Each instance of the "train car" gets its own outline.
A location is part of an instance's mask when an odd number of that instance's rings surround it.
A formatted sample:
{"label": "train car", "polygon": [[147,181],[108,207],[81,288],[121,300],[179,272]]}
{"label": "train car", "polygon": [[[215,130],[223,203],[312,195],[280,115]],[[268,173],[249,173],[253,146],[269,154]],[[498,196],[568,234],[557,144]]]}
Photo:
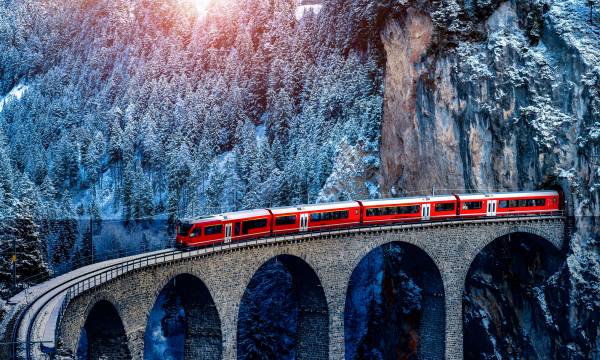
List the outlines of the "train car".
{"label": "train car", "polygon": [[402,221],[409,221],[436,220],[448,218],[455,218],[457,215],[457,198],[452,195],[440,195],[442,196],[420,197],[413,197],[389,199],[368,200],[358,201],[362,206],[362,221],[363,225],[384,224]]}
{"label": "train car", "polygon": [[533,192],[521,192],[499,193],[477,194],[463,194],[457,195],[459,206],[459,216],[464,217],[489,217],[496,216],[537,214],[544,213],[555,212],[560,210],[560,194],[556,191],[535,191]]}
{"label": "train car", "polygon": [[309,231],[333,229],[360,225],[360,218],[361,208],[359,203],[354,201],[343,202],[287,207],[272,208],[268,209],[271,213],[273,218],[272,234],[276,235]]}
{"label": "train car", "polygon": [[296,206],[251,210],[208,216],[193,220],[180,222],[177,228],[177,247],[205,246],[276,235],[368,225],[385,224],[408,221],[420,221],[516,215],[525,215],[558,212],[562,207],[562,195],[556,191],[534,191],[527,192],[445,195],[438,196],[339,202],[335,203]]}
{"label": "train car", "polygon": [[268,210],[262,209],[252,210],[226,213],[218,215],[204,217],[190,221],[181,222],[178,226],[176,243],[178,247],[203,246],[229,242],[269,236],[271,233],[271,225],[272,215]]}

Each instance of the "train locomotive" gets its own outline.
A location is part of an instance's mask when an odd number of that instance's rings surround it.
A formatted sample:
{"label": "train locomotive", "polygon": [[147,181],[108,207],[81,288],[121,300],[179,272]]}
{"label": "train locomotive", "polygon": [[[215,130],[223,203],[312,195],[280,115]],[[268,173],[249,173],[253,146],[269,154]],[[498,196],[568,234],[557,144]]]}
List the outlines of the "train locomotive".
{"label": "train locomotive", "polygon": [[408,222],[418,222],[510,216],[521,216],[557,213],[562,208],[560,192],[555,191],[520,192],[469,194],[458,194],[422,197],[411,197],[371,200],[365,200],[248,210],[201,217],[193,220],[181,221],[177,224],[176,246],[180,248],[200,247],[273,236],[365,226],[386,225]]}

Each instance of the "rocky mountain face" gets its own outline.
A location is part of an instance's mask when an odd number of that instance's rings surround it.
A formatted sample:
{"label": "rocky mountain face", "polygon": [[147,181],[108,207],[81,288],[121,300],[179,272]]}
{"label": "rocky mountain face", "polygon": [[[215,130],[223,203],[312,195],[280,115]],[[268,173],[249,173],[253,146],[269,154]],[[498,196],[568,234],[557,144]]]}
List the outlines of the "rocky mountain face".
{"label": "rocky mountain face", "polygon": [[[483,336],[479,330],[492,327],[503,331],[488,331],[487,346],[470,351],[469,347],[483,344],[474,339],[466,345],[465,354],[474,358],[598,358],[600,294],[599,231],[598,227],[600,174],[598,153],[600,134],[600,20],[594,17],[592,25],[585,1],[446,1],[440,2],[402,1],[393,8],[393,14],[379,18],[381,40],[385,57],[384,114],[381,127],[381,166],[378,176],[382,193],[390,195],[435,187],[439,189],[497,189],[506,190],[552,188],[564,190],[568,213],[574,220],[566,257],[549,277],[540,277],[530,285],[494,279],[519,278],[510,266],[495,270],[496,252],[487,248],[473,268],[465,296],[466,311],[476,307],[481,315],[465,318],[465,333]],[[538,292],[526,301],[514,302],[513,295],[521,287]],[[541,271],[525,259],[516,260],[533,274]],[[550,343],[535,351],[515,344]],[[535,257],[536,250],[530,249],[526,257]],[[542,332],[527,331],[534,328],[546,328]],[[539,309],[549,309],[548,317]]]}

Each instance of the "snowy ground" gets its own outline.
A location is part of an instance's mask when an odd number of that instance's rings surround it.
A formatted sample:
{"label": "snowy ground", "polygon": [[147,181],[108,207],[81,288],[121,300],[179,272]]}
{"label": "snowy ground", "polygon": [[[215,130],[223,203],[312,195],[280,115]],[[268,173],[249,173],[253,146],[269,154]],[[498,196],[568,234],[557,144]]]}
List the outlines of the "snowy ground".
{"label": "snowy ground", "polygon": [[14,100],[18,100],[22,98],[23,95],[28,88],[28,86],[23,84],[19,84],[13,88],[7,95],[2,98],[0,98],[0,111],[1,113],[5,105]]}

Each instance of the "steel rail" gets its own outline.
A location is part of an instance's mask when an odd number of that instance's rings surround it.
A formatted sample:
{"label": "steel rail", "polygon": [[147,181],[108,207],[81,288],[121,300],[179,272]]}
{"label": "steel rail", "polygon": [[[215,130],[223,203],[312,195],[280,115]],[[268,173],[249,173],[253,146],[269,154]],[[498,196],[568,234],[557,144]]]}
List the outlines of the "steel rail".
{"label": "steel rail", "polygon": [[[65,280],[45,291],[45,293],[38,296],[26,305],[19,313],[14,325],[11,337],[12,349],[12,357],[14,360],[18,359],[18,345],[24,343],[19,341],[18,337],[22,326],[22,323],[29,310],[43,297],[49,293],[54,291],[57,289],[66,285],[70,282],[74,282],[95,272],[98,272],[119,266],[126,261],[119,262],[96,269]],[[30,348],[32,327],[35,322],[40,311],[52,300],[61,294],[61,292],[59,292],[43,303],[41,307],[35,312],[31,319],[27,329],[25,345],[26,345],[26,358],[30,360]],[[164,251],[166,253],[177,252],[178,250],[169,249]]]}
{"label": "steel rail", "polygon": [[[372,225],[361,225],[353,227],[338,229],[318,229],[301,233],[270,236],[231,243],[208,246],[187,251],[170,249],[163,252],[124,261],[85,273],[65,281],[53,287],[44,294],[40,295],[21,312],[13,330],[13,343],[17,344],[18,334],[23,320],[28,310],[41,298],[60,287],[64,286],[68,283],[76,281],[66,289],[55,294],[42,303],[31,318],[27,328],[25,354],[27,360],[32,360],[31,348],[33,327],[40,313],[46,305],[60,295],[64,294],[64,298],[59,311],[55,331],[55,342],[57,342],[63,315],[71,300],[86,291],[129,272],[129,267],[133,270],[142,268],[144,263],[149,266],[176,260],[175,255],[180,254],[178,259],[199,257],[205,255],[214,254],[232,249],[247,248],[264,244],[280,243],[317,238],[334,235],[341,236],[353,233],[369,233],[405,229],[412,229],[418,227],[450,224],[504,222],[551,219],[559,219],[564,220],[565,216],[564,210],[545,214],[509,216],[511,215],[490,217],[457,218],[429,221],[414,221]],[[18,359],[16,347],[13,347],[13,359]],[[157,261],[162,258],[162,262]]]}

